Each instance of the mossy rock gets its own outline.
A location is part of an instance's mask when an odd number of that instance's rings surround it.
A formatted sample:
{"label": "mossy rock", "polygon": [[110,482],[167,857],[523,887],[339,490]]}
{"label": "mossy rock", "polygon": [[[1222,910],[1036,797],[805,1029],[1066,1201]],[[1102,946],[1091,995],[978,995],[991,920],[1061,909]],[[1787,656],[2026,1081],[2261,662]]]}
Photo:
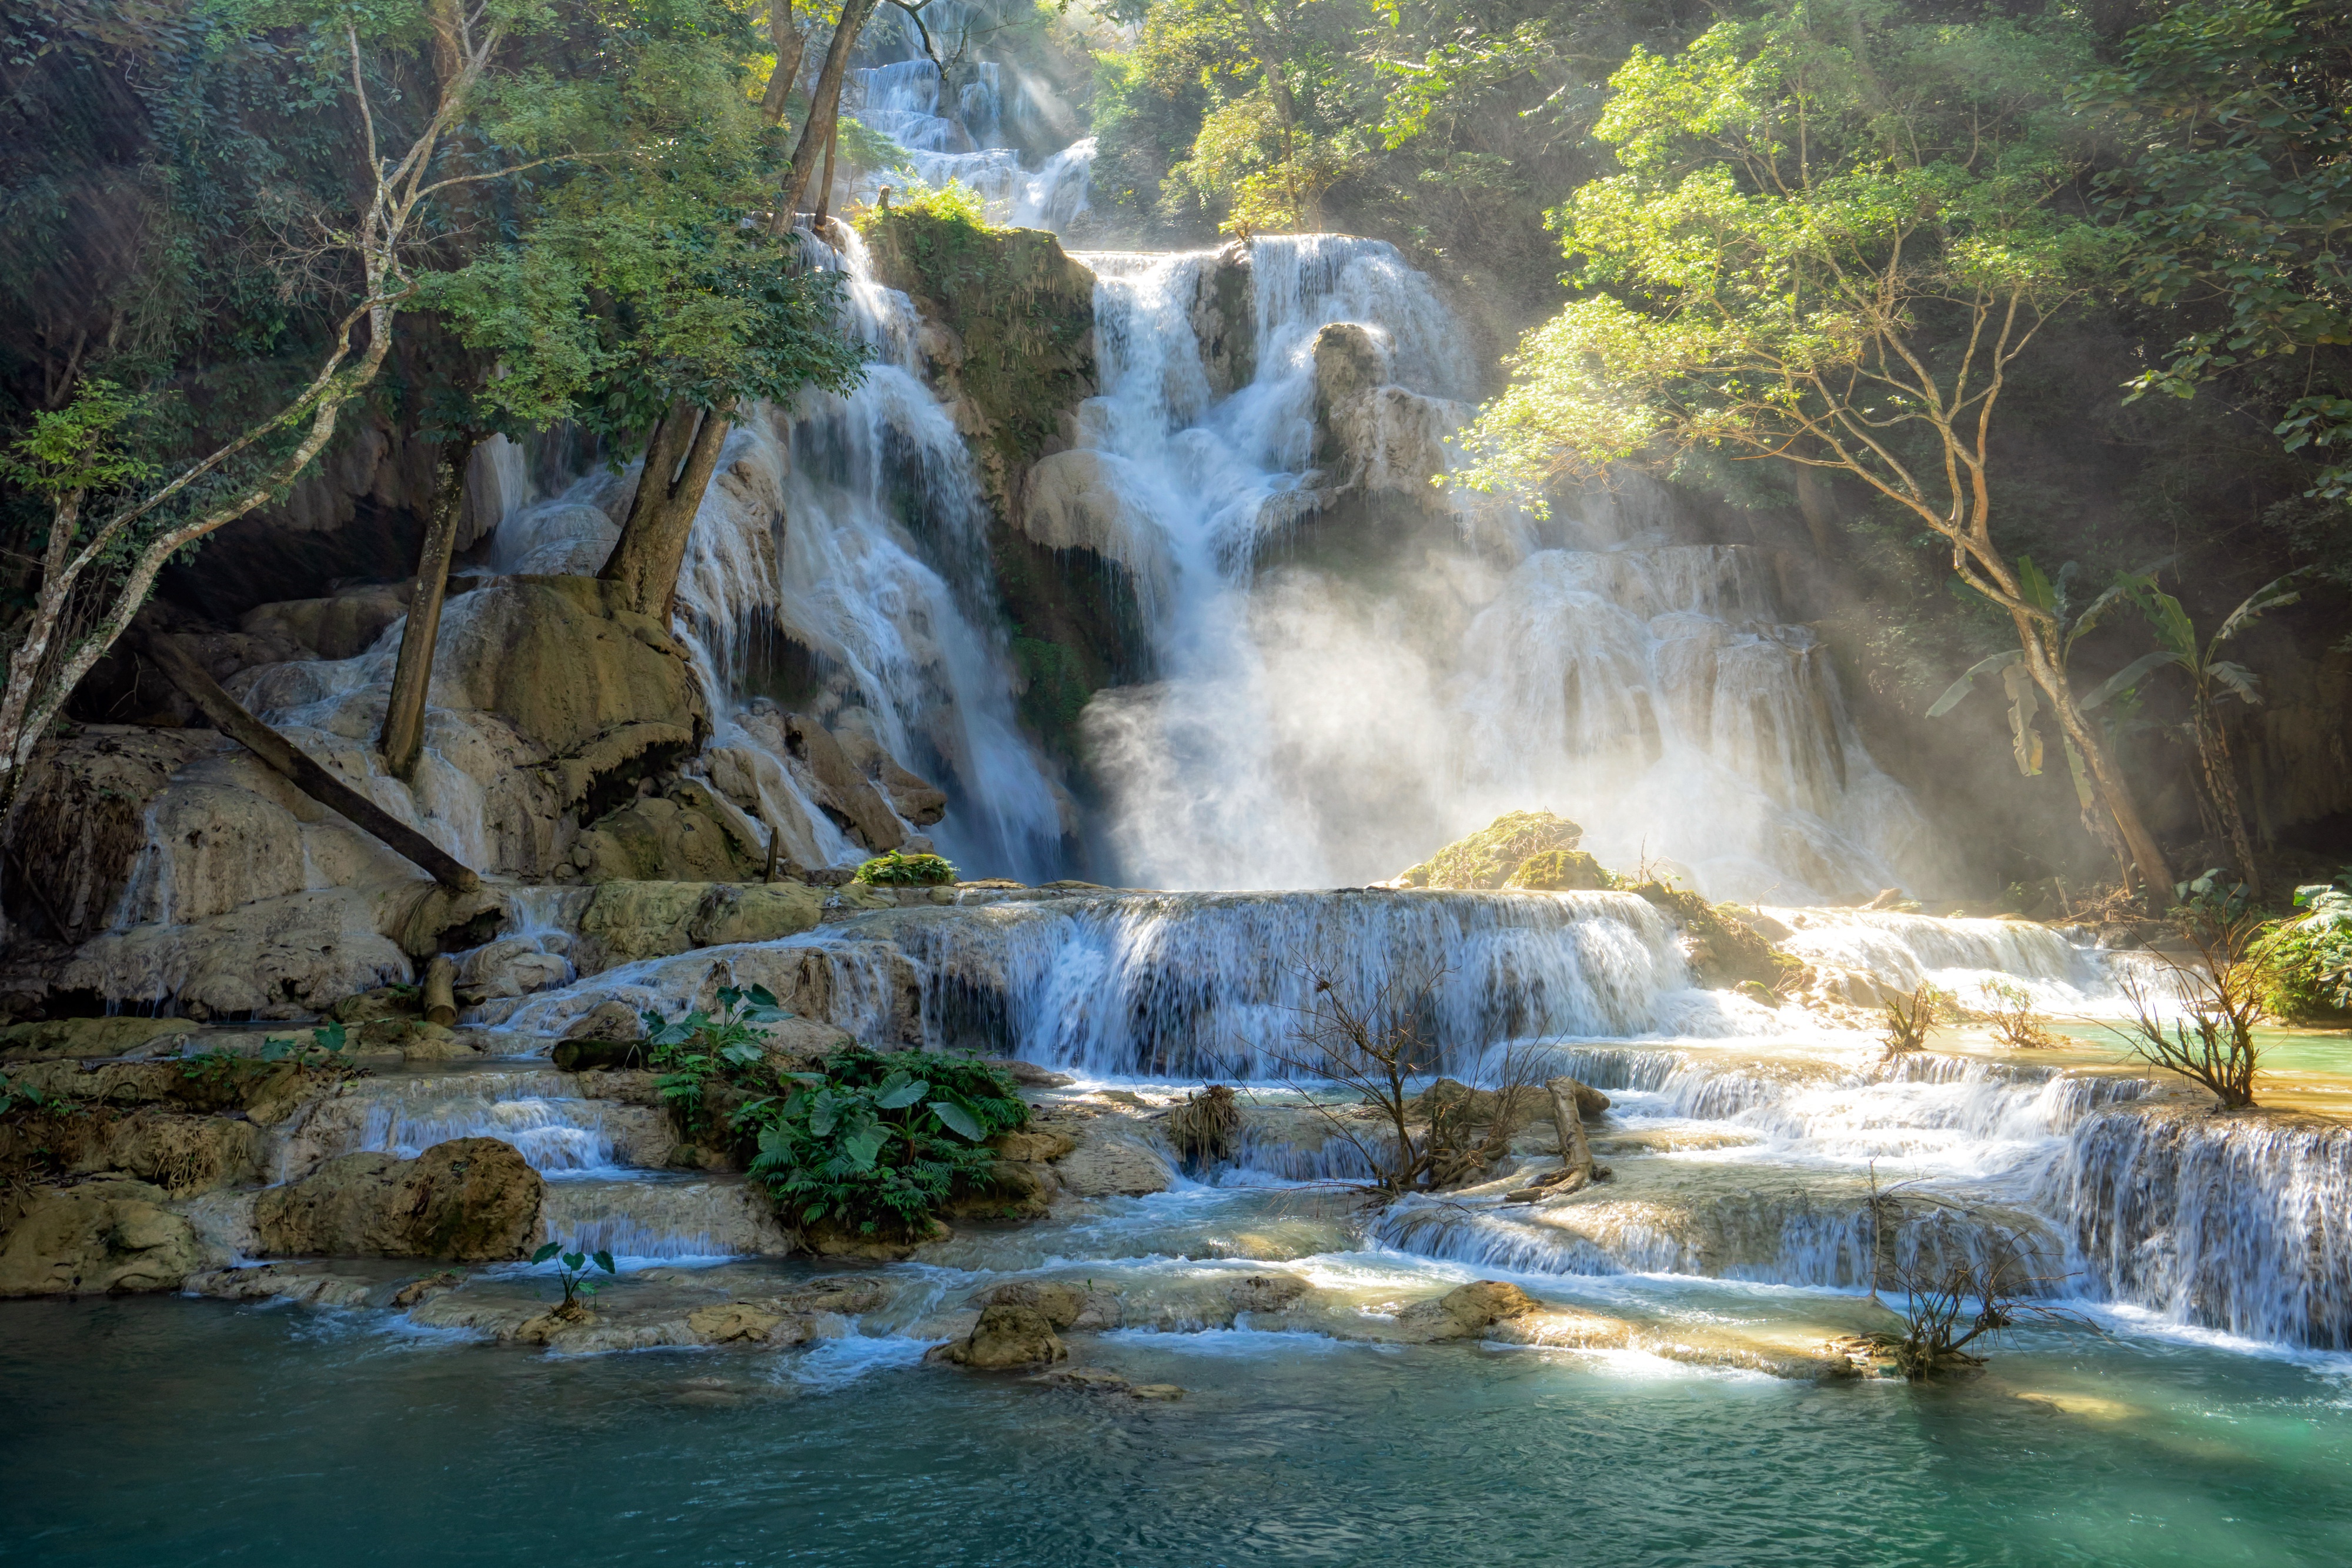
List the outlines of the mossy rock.
{"label": "mossy rock", "polygon": [[939,855],[927,853],[908,855],[895,852],[868,860],[859,866],[855,875],[856,883],[871,887],[938,886],[952,884],[958,880],[955,866]]}
{"label": "mossy rock", "polygon": [[[1487,828],[1448,845],[1423,863],[1411,868],[1399,879],[1408,885],[1438,888],[1492,890],[1509,884],[1524,864],[1537,856],[1576,851],[1583,831],[1578,824],[1547,810],[1511,812],[1496,819]],[[1588,854],[1579,858],[1599,869]]]}
{"label": "mossy rock", "polygon": [[1591,854],[1578,849],[1543,851],[1524,860],[1503,884],[1508,888],[1548,892],[1607,890],[1616,885],[1616,878]]}
{"label": "mossy rock", "polygon": [[1673,917],[1691,939],[1690,964],[1703,985],[1715,988],[1740,988],[1751,983],[1769,990],[1804,968],[1802,961],[1774,947],[1763,935],[1748,924],[1735,904],[1714,905],[1696,892],[1653,881],[1623,887]]}

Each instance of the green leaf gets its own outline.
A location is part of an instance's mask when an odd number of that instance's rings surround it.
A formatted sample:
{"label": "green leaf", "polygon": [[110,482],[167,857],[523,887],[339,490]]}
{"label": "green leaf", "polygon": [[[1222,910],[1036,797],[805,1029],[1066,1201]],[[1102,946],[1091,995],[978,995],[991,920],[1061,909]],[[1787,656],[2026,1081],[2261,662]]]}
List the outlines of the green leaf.
{"label": "green leaf", "polygon": [[980,1122],[964,1107],[947,1101],[932,1101],[928,1107],[946,1126],[969,1141],[978,1143],[985,1138],[986,1133]]}
{"label": "green leaf", "polygon": [[842,1147],[843,1153],[854,1168],[862,1171],[872,1169],[888,1137],[888,1131],[878,1125],[871,1125],[844,1140]]}
{"label": "green leaf", "polygon": [[2110,677],[2078,705],[2081,710],[2087,713],[2095,709],[2118,695],[2129,691],[2142,677],[2154,669],[2179,662],[2175,654],[2168,651],[2159,651],[2140,656]]}
{"label": "green leaf", "polygon": [[1993,654],[1972,666],[1948,687],[1928,709],[1926,717],[1940,717],[1948,712],[1973,689],[1973,683],[1979,677],[1992,674],[2022,658],[2021,650],[2011,650],[2004,653]]}
{"label": "green leaf", "polygon": [[530,1261],[535,1264],[540,1264],[555,1258],[562,1249],[559,1243],[550,1242],[541,1247],[533,1253]]}
{"label": "green leaf", "polygon": [[584,1254],[578,1252],[565,1252],[562,1258],[562,1264],[565,1269],[576,1271],[580,1270],[586,1260]]}
{"label": "green leaf", "polygon": [[313,1030],[313,1040],[316,1045],[331,1052],[339,1052],[345,1049],[347,1042],[347,1032],[344,1024],[339,1020],[333,1020]]}
{"label": "green leaf", "polygon": [[925,1081],[908,1081],[901,1075],[894,1075],[893,1082],[886,1082],[876,1102],[877,1109],[887,1111],[903,1109],[920,1101],[929,1092],[930,1087]]}
{"label": "green leaf", "polygon": [[593,1254],[593,1260],[604,1271],[609,1274],[617,1273],[610,1250],[600,1249]]}

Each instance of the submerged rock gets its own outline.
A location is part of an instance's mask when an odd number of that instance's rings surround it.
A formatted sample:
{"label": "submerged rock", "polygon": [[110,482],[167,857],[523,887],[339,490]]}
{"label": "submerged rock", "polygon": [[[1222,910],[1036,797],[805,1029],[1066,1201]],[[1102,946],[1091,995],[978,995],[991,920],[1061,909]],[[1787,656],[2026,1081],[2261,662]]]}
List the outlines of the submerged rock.
{"label": "submerged rock", "polygon": [[167,1195],[160,1188],[140,1181],[97,1181],[75,1187],[37,1189],[0,1237],[0,1298],[173,1291],[206,1261],[205,1252],[188,1220],[163,1207]]}
{"label": "submerged rock", "polygon": [[411,1161],[383,1153],[352,1154],[328,1161],[309,1177],[261,1194],[255,1220],[263,1250],[277,1255],[433,1257],[471,1261],[525,1257],[537,1235],[545,1183],[512,1145],[489,1138],[462,1138],[434,1145]]}

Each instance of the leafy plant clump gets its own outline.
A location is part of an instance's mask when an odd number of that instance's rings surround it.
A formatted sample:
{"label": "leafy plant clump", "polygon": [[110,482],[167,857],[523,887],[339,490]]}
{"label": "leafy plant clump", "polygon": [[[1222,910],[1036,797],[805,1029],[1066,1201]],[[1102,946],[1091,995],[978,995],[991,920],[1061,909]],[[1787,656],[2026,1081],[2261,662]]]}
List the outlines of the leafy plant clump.
{"label": "leafy plant clump", "polygon": [[912,216],[961,225],[985,232],[1000,231],[1002,226],[990,222],[984,199],[975,188],[960,180],[952,179],[936,188],[912,183],[886,210],[901,216]]}
{"label": "leafy plant clump", "polygon": [[331,1021],[311,1030],[308,1039],[267,1038],[258,1052],[248,1054],[217,1050],[194,1053],[182,1059],[183,1077],[217,1083],[271,1071],[313,1068],[352,1071],[351,1055],[354,1043],[341,1021]]}
{"label": "leafy plant clump", "polygon": [[2011,981],[1996,979],[1986,982],[1982,988],[1983,1010],[1986,1020],[2004,1044],[2018,1049],[2054,1049],[2066,1042],[2047,1028],[2047,1020],[2033,1009],[2032,995],[2022,987]]}
{"label": "leafy plant clump", "polygon": [[2336,1021],[2352,1013],[2352,867],[2331,883],[2307,884],[2295,889],[2294,904],[2302,915],[2273,926],[2255,941],[2250,956],[2262,967],[2266,981],[2263,1006],[2271,1015],[2292,1022]]}
{"label": "leafy plant clump", "polygon": [[2133,1014],[2120,1033],[2137,1058],[2205,1087],[2224,1111],[2252,1108],[2260,1052],[2253,1032],[2273,984],[2257,950],[2260,920],[2248,915],[2185,921],[2184,934],[2198,951],[2197,961],[2185,963],[2158,953],[2168,970],[2169,998],[2162,998],[2144,981],[2133,977],[2124,984]]}
{"label": "leafy plant clump", "polygon": [[805,1227],[824,1223],[858,1235],[899,1237],[919,1235],[956,1188],[985,1186],[995,1159],[986,1141],[1027,1121],[1028,1111],[1009,1076],[973,1059],[926,1052],[879,1053],[856,1046],[831,1056],[824,1071],[790,1075],[796,1085],[788,1095],[754,1102],[737,1113],[739,1125],[757,1129],[758,1152],[750,1167],[788,1218]]}
{"label": "leafy plant clump", "polygon": [[950,862],[937,854],[924,853],[909,855],[893,852],[864,862],[854,875],[861,884],[876,886],[930,886],[953,884],[958,879],[957,870]]}
{"label": "leafy plant clump", "polygon": [[1938,1016],[1940,995],[1931,984],[1922,982],[1908,998],[1898,996],[1888,998],[1883,1009],[1886,1028],[1882,1037],[1886,1058],[1921,1051]]}
{"label": "leafy plant clump", "polygon": [[658,1075],[656,1088],[684,1133],[690,1137],[710,1124],[706,1089],[714,1079],[745,1077],[763,1061],[764,1025],[784,1021],[793,1016],[763,987],[754,986],[747,989],[723,986],[716,994],[719,1010],[715,1014],[694,1009],[674,1022],[651,1010],[641,1014],[647,1029],[646,1059]]}
{"label": "leafy plant clump", "polygon": [[565,1250],[559,1242],[548,1242],[535,1251],[530,1261],[535,1264],[555,1260],[563,1295],[557,1312],[563,1316],[577,1316],[585,1311],[584,1299],[597,1294],[600,1286],[588,1277],[591,1266],[609,1276],[618,1273],[610,1251],[601,1249],[591,1252]]}

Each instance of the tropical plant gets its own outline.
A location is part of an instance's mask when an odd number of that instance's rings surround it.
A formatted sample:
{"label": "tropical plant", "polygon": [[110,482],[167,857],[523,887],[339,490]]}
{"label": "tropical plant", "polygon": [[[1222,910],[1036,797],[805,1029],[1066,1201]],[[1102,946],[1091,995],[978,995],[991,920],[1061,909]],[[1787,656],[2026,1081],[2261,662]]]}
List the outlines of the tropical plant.
{"label": "tropical plant", "polygon": [[864,862],[854,874],[859,883],[878,886],[923,886],[953,884],[958,879],[957,869],[940,855],[926,853],[908,855],[893,852]]}
{"label": "tropical plant", "polygon": [[593,1298],[601,1287],[588,1276],[592,1266],[610,1277],[618,1273],[610,1251],[600,1249],[590,1252],[565,1249],[559,1242],[548,1242],[536,1250],[530,1260],[535,1265],[555,1261],[562,1293],[557,1312],[564,1316],[574,1316],[584,1311],[584,1298]]}
{"label": "tropical plant", "polygon": [[1889,996],[1881,1009],[1886,1024],[1882,1038],[1885,1057],[1888,1059],[1922,1051],[1937,1020],[1941,993],[1931,984],[1924,981],[1908,996]]}
{"label": "tropical plant", "polygon": [[1819,0],[1719,23],[1678,55],[1632,54],[1593,133],[1616,148],[1622,172],[1584,183],[1554,214],[1580,296],[1520,342],[1509,388],[1480,413],[1467,483],[1541,498],[1553,481],[1601,482],[1613,465],[1635,462],[1669,470],[1706,452],[1844,472],[1939,542],[1960,582],[2000,609],[2016,633],[2024,671],[2085,763],[2090,780],[2152,890],[2170,885],[2171,871],[2112,748],[2083,714],[2061,664],[2063,628],[2030,591],[1996,534],[2003,490],[1997,415],[2012,375],[2044,326],[2112,276],[2116,236],[2068,205],[2084,171],[2052,89],[2083,66],[2090,40],[2068,13],[2024,23],[1994,15],[1965,24],[1903,22],[1860,0]]}
{"label": "tropical plant", "polygon": [[2292,585],[2300,573],[2289,573],[2255,591],[2227,615],[2210,638],[2200,642],[2189,616],[2178,599],[2157,589],[2152,578],[2127,580],[2128,591],[2154,630],[2160,647],[2120,669],[2084,706],[2093,706],[2113,689],[2127,688],[2155,669],[2175,665],[2187,675],[2189,687],[2189,736],[2200,763],[2203,785],[2202,800],[2211,826],[2229,841],[2252,895],[2260,897],[2261,885],[2219,703],[2224,692],[2249,706],[2260,705],[2259,677],[2243,666],[2221,657],[2221,648],[2268,611],[2298,601],[2301,594]]}
{"label": "tropical plant", "polygon": [[714,1079],[745,1077],[764,1061],[765,1027],[793,1017],[765,987],[721,987],[717,993],[717,1014],[696,1009],[672,1022],[653,1010],[641,1015],[646,1028],[646,1059],[656,1074],[656,1088],[684,1133],[690,1137],[708,1127],[710,1121],[706,1091]]}
{"label": "tropical plant", "polygon": [[2308,884],[2295,888],[2294,901],[2300,916],[2274,924],[2256,940],[2252,952],[2269,982],[2263,1006],[2269,1014],[2295,1022],[2338,1018],[2352,1012],[2352,869],[2347,869],[2332,883]]}
{"label": "tropical plant", "polygon": [[1010,1077],[977,1060],[935,1053],[879,1053],[856,1046],[828,1057],[824,1071],[789,1074],[790,1092],[749,1103],[737,1113],[738,1125],[756,1133],[757,1153],[750,1167],[789,1218],[804,1227],[822,1224],[862,1235],[919,1236],[932,1213],[958,1189],[985,1186],[994,1162],[986,1140],[1022,1125],[1029,1113]]}
{"label": "tropical plant", "polygon": [[56,1107],[60,1102],[32,1085],[14,1085],[5,1073],[0,1071],[0,1116],[20,1109],[44,1111]]}
{"label": "tropical plant", "polygon": [[217,1082],[262,1072],[320,1068],[348,1071],[355,1043],[341,1020],[331,1020],[310,1030],[307,1038],[266,1037],[258,1051],[247,1053],[215,1050],[192,1053],[182,1058],[183,1077]]}

